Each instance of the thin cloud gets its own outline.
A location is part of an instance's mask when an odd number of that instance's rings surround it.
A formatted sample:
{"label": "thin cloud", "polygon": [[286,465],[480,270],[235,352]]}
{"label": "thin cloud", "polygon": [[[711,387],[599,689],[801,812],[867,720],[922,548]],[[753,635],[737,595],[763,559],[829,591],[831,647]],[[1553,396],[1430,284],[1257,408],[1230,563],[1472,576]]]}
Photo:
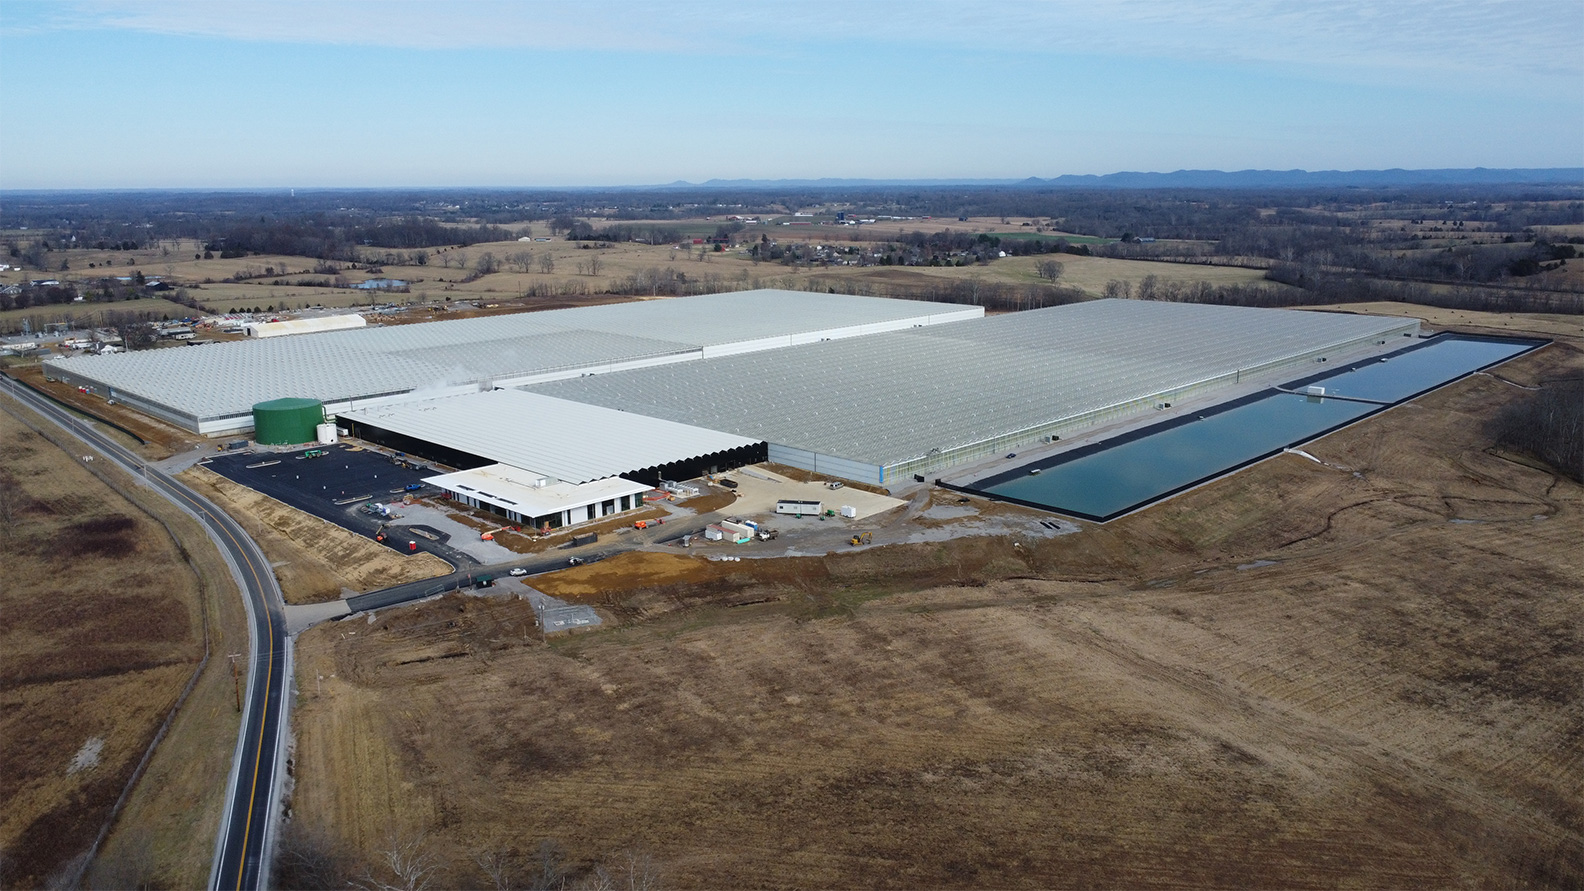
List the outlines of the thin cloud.
{"label": "thin cloud", "polygon": [[367,45],[433,50],[485,48],[747,55],[774,53],[790,48],[838,45],[1099,55],[1198,62],[1239,62],[1296,67],[1351,80],[1341,69],[1432,76],[1538,77],[1576,80],[1584,75],[1584,4],[1571,0],[1513,3],[1472,0],[1337,0],[1310,4],[1272,0],[1122,0],[1101,4],[1032,2],[995,5],[885,0],[857,3],[828,0],[767,4],[698,0],[689,4],[609,3],[395,2],[163,2],[159,0],[91,0],[49,8],[30,25],[35,28],[94,28],[247,41]]}

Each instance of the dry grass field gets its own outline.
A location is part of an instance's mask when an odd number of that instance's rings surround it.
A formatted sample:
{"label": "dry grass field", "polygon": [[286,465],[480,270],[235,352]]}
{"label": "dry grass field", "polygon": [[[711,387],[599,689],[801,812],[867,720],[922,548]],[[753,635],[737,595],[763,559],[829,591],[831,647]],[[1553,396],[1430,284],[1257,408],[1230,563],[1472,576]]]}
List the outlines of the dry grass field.
{"label": "dry grass field", "polygon": [[939,282],[975,279],[988,283],[1027,285],[1040,283],[1036,268],[1038,262],[1053,259],[1062,264],[1063,273],[1059,283],[1097,297],[1101,295],[1107,283],[1114,280],[1127,282],[1135,287],[1147,277],[1154,276],[1161,282],[1197,283],[1202,281],[1217,285],[1244,284],[1261,284],[1280,289],[1288,286],[1264,281],[1264,270],[1222,266],[1210,266],[1065,255],[1053,258],[1048,255],[999,259],[985,266],[951,267],[844,267],[812,270],[799,275],[822,285],[869,285],[879,289],[928,287]]}
{"label": "dry grass field", "polygon": [[[72,252],[70,277],[141,272],[184,287],[211,312],[294,311],[317,306],[349,309],[381,303],[412,305],[463,301],[493,302],[517,298],[529,292],[572,297],[604,293],[648,269],[669,269],[695,281],[711,279],[724,290],[766,287],[895,286],[974,277],[990,282],[1029,284],[1039,281],[1033,269],[1039,258],[1005,258],[983,266],[960,268],[913,267],[908,269],[843,267],[798,268],[753,261],[737,249],[700,257],[695,249],[621,242],[601,249],[559,239],[547,242],[501,242],[432,249],[428,266],[383,266],[377,274],[361,269],[343,269],[340,275],[352,284],[374,278],[392,278],[410,282],[405,293],[307,286],[297,282],[332,278],[313,271],[318,262],[310,258],[265,255],[225,259],[193,259],[199,245],[190,242],[130,252]],[[1163,280],[1225,284],[1261,281],[1262,271],[1064,255],[1065,283],[1096,296],[1113,279],[1136,283],[1152,274]],[[842,244],[886,241],[912,231],[1027,234],[1021,220],[975,219],[965,222],[943,219],[890,222],[869,226],[749,227],[742,236],[765,234],[782,243]],[[0,322],[26,314],[36,324],[101,314],[105,309],[150,311],[182,318],[192,310],[162,299],[15,310],[0,316]],[[717,219],[654,222],[687,233],[707,234],[721,223]],[[472,279],[479,257],[491,253],[502,266],[496,273]],[[527,251],[535,258],[526,269],[508,258]],[[271,268],[275,274],[232,281],[238,273],[257,275]],[[38,273],[12,272],[0,277],[21,280]],[[548,255],[552,271],[543,271],[539,261]],[[597,256],[598,272],[589,264]]]}
{"label": "dry grass field", "polygon": [[[48,885],[90,846],[152,739],[204,654],[202,597],[212,609],[220,598],[235,598],[218,557],[201,540],[189,550],[146,511],[156,506],[128,501],[90,472],[87,463],[27,426],[28,413],[7,398],[0,403],[0,602],[0,745],[6,767],[0,773],[0,851],[0,884],[10,888]],[[117,873],[140,882],[158,875],[178,883],[206,877],[221,788],[179,786],[182,800],[150,794],[160,814],[138,821],[147,852],[138,874]],[[188,709],[212,714],[207,723],[220,735],[197,740],[183,728],[163,744],[182,751],[186,775],[223,779],[234,729],[227,673],[223,712],[200,692],[188,700]],[[218,617],[209,625],[219,647],[225,625]],[[173,517],[164,517],[181,536],[191,533]],[[97,468],[129,486],[130,482],[110,468]],[[190,870],[192,856],[205,860],[200,870]]]}
{"label": "dry grass field", "polygon": [[[487,850],[530,857],[542,839],[556,839],[583,866],[625,849],[648,851],[676,887],[1460,886],[1578,887],[1584,879],[1584,557],[1578,549],[1584,497],[1580,485],[1489,452],[1481,424],[1519,391],[1496,377],[1477,376],[1307,446],[1332,468],[1287,455],[1108,525],[1036,543],[980,538],[837,554],[825,558],[720,564],[648,555],[581,568],[536,582],[547,591],[598,605],[613,627],[542,643],[526,603],[455,597],[311,630],[299,640],[295,832],[346,852],[376,852],[393,837],[424,837],[454,886],[485,883],[473,857]],[[1501,376],[1524,386],[1584,372],[1578,337],[1502,367]]]}
{"label": "dry grass field", "polygon": [[160,298],[141,298],[139,299],[105,303],[85,302],[0,311],[0,329],[7,329],[27,319],[34,331],[40,331],[48,324],[64,322],[80,327],[98,327],[106,324],[110,313],[150,313],[154,317],[184,318],[195,313],[191,308]]}

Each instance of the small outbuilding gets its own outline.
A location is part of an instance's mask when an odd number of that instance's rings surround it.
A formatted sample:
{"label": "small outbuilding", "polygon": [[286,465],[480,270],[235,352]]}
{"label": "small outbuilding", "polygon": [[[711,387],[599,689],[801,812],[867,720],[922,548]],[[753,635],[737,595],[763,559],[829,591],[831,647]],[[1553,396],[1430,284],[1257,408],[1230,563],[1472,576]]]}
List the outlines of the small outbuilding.
{"label": "small outbuilding", "polygon": [[366,327],[366,321],[361,315],[353,314],[337,315],[270,322],[253,322],[243,325],[245,336],[252,338],[265,338],[296,334],[317,333]]}

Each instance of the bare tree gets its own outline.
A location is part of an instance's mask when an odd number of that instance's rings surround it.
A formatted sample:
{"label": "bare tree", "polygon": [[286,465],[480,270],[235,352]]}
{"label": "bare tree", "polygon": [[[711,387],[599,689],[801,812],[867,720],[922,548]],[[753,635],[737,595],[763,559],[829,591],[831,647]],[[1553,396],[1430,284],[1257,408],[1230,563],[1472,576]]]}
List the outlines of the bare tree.
{"label": "bare tree", "polygon": [[540,256],[538,263],[540,272],[544,274],[549,274],[554,271],[555,263],[553,255],[548,252]]}
{"label": "bare tree", "polygon": [[349,884],[365,891],[422,891],[431,887],[443,868],[429,847],[426,834],[422,833],[412,837],[402,838],[393,834],[377,856],[375,864],[365,869],[364,874]]}
{"label": "bare tree", "polygon": [[511,265],[519,269],[519,271],[526,273],[531,270],[534,260],[534,255],[532,251],[526,250],[512,252],[505,259]]}
{"label": "bare tree", "polygon": [[658,864],[650,854],[638,849],[626,849],[618,853],[611,864],[599,863],[576,887],[585,891],[659,891],[663,886],[663,877]]}
{"label": "bare tree", "polygon": [[592,252],[587,262],[588,274],[592,276],[598,275],[603,264],[601,259],[597,251]]}
{"label": "bare tree", "polygon": [[1036,267],[1036,271],[1040,278],[1044,279],[1052,283],[1059,281],[1064,271],[1063,264],[1054,260],[1045,260],[1038,263]]}
{"label": "bare tree", "polygon": [[478,257],[475,266],[475,270],[481,276],[494,273],[499,270],[499,263],[493,252],[485,252]]}
{"label": "bare tree", "polygon": [[349,869],[345,857],[326,833],[294,820],[287,823],[281,834],[271,875],[275,885],[285,888],[333,888],[346,886]]}
{"label": "bare tree", "polygon": [[515,880],[516,866],[512,855],[494,848],[475,854],[475,862],[496,891],[511,891],[517,884]]}
{"label": "bare tree", "polygon": [[563,846],[555,840],[547,838],[541,842],[536,852],[536,870],[531,880],[530,891],[548,891],[562,886],[570,870],[566,861],[567,853]]}

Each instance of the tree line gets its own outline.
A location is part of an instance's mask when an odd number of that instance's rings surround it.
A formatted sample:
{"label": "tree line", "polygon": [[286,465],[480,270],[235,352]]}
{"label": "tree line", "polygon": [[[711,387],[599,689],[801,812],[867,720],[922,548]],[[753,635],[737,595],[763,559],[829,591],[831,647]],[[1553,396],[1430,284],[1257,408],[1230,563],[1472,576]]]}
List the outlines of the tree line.
{"label": "tree line", "polygon": [[1536,393],[1508,404],[1491,422],[1489,431],[1499,446],[1535,458],[1575,481],[1584,482],[1584,379],[1575,378],[1546,384]]}

